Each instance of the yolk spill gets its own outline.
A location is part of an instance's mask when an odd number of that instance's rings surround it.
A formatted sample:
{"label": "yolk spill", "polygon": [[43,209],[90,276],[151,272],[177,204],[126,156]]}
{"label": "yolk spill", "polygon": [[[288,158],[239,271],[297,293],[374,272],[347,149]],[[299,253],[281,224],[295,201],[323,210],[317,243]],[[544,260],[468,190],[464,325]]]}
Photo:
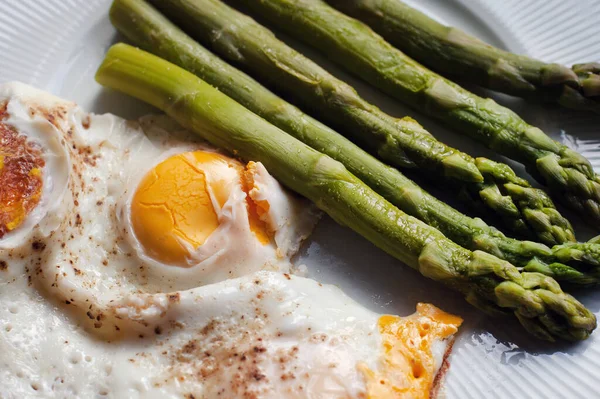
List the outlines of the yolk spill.
{"label": "yolk spill", "polygon": [[21,225],[33,209],[38,205],[41,198],[43,185],[42,169],[45,165],[41,150],[27,140],[27,138],[12,127],[3,123],[2,120],[7,116],[0,112],[0,238]]}
{"label": "yolk spill", "polygon": [[447,338],[456,333],[462,322],[461,318],[444,312],[432,305],[419,303],[415,314],[404,318],[396,316],[384,315],[379,318],[378,325],[383,341],[383,357],[381,364],[380,371],[373,371],[364,364],[359,364],[359,370],[365,375],[367,382],[368,399],[426,399],[430,397],[436,375],[436,365],[431,346],[436,342]]}
{"label": "yolk spill", "polygon": [[[160,163],[143,178],[134,195],[131,206],[131,220],[137,238],[148,255],[161,262],[186,267],[190,252],[202,245],[219,226],[219,222],[215,206],[222,207],[230,197],[234,185],[241,183],[247,194],[246,185],[247,177],[242,164],[237,161],[220,154],[202,151],[194,151],[173,156]],[[264,245],[265,230],[260,225],[255,210],[255,204],[250,199],[247,203],[251,229]],[[211,201],[211,193],[216,203]]]}

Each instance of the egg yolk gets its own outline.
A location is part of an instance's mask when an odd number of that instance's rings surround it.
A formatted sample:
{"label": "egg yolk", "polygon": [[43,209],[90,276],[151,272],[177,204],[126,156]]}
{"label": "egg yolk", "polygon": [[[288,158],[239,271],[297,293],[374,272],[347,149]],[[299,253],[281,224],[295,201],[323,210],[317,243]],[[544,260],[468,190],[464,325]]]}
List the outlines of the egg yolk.
{"label": "egg yolk", "polygon": [[382,339],[384,352],[379,371],[373,371],[364,364],[359,364],[359,370],[366,376],[368,399],[428,399],[434,384],[437,370],[432,350],[432,345],[455,334],[462,322],[461,318],[444,312],[432,305],[420,303],[417,306],[417,312],[409,317],[402,317],[386,315],[379,317],[378,326]]}
{"label": "egg yolk", "polygon": [[251,190],[260,190],[260,188],[255,184],[254,177],[256,173],[256,163],[250,161],[247,165],[243,175],[242,182],[244,191],[248,194],[246,198],[249,216],[250,227],[257,238],[263,245],[269,243],[273,232],[269,231],[267,226],[262,217],[270,210],[270,205],[268,201],[264,200],[253,200],[249,194]]}
{"label": "egg yolk", "polygon": [[[229,199],[234,186],[240,185],[247,194],[248,190],[244,166],[235,160],[216,153],[201,151],[195,151],[180,154],[170,157],[156,166],[142,179],[133,198],[131,206],[131,221],[137,239],[148,255],[161,262],[181,266],[188,266],[189,253],[202,245],[219,226],[218,211]],[[255,206],[246,194],[246,202],[250,228],[262,244],[269,237],[256,212]]]}
{"label": "egg yolk", "polygon": [[14,128],[2,122],[6,117],[5,110],[0,106],[0,238],[21,225],[28,215],[38,204],[41,198],[43,185],[42,169],[45,165],[41,149],[30,142]]}

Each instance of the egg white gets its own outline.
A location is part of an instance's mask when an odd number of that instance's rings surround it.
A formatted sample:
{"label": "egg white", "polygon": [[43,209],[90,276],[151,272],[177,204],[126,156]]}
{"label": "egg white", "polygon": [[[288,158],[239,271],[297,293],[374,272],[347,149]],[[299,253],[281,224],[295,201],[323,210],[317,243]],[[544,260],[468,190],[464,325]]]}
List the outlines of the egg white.
{"label": "egg white", "polygon": [[[198,287],[210,280],[210,274],[194,275],[194,268],[176,268],[148,261],[140,252],[127,222],[127,201],[144,171],[172,153],[206,146],[165,118],[150,117],[133,123],[111,115],[89,115],[72,105],[53,125],[65,140],[60,142],[69,162],[68,176],[52,176],[57,179],[66,179],[66,189],[53,209],[12,249],[0,249],[0,259],[6,267],[0,274],[0,398],[52,397],[171,398],[257,395],[262,398],[323,398],[358,397],[365,394],[365,379],[356,366],[359,362],[376,371],[382,354],[382,341],[377,324],[379,316],[357,304],[336,288],[286,273],[290,257],[314,223],[307,223],[308,216],[315,218],[313,210],[290,198],[260,164],[256,165],[255,188],[250,194],[257,200],[268,200],[272,211],[262,217],[276,232],[273,254],[284,261],[276,272],[247,267],[233,280],[214,272],[214,283]],[[12,85],[0,91],[28,112],[34,99],[44,94],[23,85]],[[434,356],[439,369],[447,341],[434,345]],[[50,232],[40,228],[53,216],[61,222]],[[20,115],[23,131],[35,130],[27,122],[28,113]],[[274,198],[267,195],[280,190],[283,194]]]}
{"label": "egg white", "polygon": [[360,360],[375,368],[380,346],[376,325],[377,315],[362,308],[333,286],[323,286],[312,280],[270,272],[258,273],[174,294],[152,294],[152,301],[167,304],[162,314],[140,315],[140,320],[148,323],[147,329],[132,337],[115,341],[97,340],[65,315],[66,305],[58,308],[42,298],[22,279],[4,284],[0,299],[5,306],[0,308],[0,390],[5,398],[41,397],[180,398],[187,394],[210,398],[223,388],[225,397],[236,397],[255,392],[266,398],[338,398],[344,395],[354,397],[364,390],[364,382],[355,365]]}
{"label": "egg white", "polygon": [[[48,120],[48,110],[57,110],[67,112],[73,107],[72,103],[61,100],[45,93],[35,96],[23,92],[23,85],[0,85],[0,98],[11,98],[15,96],[23,96],[30,103],[30,107],[24,107],[21,102],[14,101],[8,103],[7,108],[8,119],[3,122],[22,132],[27,132],[28,140],[43,149],[42,156],[46,164],[42,169],[42,195],[38,204],[19,227],[0,238],[0,249],[9,249],[17,247],[31,235],[32,231],[36,226],[40,234],[47,236],[60,224],[62,199],[66,191],[69,174],[69,155],[64,146],[63,136],[58,128]],[[60,120],[53,120],[56,124],[60,123]]]}

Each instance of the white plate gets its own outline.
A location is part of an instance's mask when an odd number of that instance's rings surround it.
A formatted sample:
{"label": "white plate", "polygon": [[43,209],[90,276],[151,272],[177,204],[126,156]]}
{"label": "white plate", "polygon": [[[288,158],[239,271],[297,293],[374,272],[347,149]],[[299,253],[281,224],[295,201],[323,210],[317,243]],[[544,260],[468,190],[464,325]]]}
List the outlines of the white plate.
{"label": "white plate", "polygon": [[[530,340],[516,323],[488,319],[467,305],[460,296],[429,281],[375,248],[359,236],[325,218],[303,251],[300,261],[308,265],[312,277],[338,285],[364,305],[376,311],[403,314],[413,313],[417,301],[431,302],[465,317],[465,323],[452,357],[452,362],[443,393],[449,398],[587,398],[600,397],[600,331],[584,343],[551,345]],[[98,113],[110,112],[131,118],[153,111],[150,107],[119,94],[105,91],[92,79],[106,49],[120,38],[106,17],[110,0],[1,0],[0,5],[0,81],[21,80],[77,102],[85,108]],[[548,60],[569,64],[584,61],[599,61],[600,54],[600,1],[570,0],[412,0],[410,3],[446,23],[458,26],[495,45]],[[510,106],[554,137],[576,148],[590,159],[600,172],[600,117],[561,110],[555,107],[542,108],[503,96],[494,96],[498,101]],[[343,73],[306,48],[299,46],[302,50],[351,83],[366,97],[394,115],[413,115],[411,111]],[[496,156],[479,146],[466,141],[419,115],[414,115],[432,132],[445,141],[476,155]],[[600,317],[600,293],[587,292],[578,296]],[[591,232],[577,225],[580,238],[586,238]]]}

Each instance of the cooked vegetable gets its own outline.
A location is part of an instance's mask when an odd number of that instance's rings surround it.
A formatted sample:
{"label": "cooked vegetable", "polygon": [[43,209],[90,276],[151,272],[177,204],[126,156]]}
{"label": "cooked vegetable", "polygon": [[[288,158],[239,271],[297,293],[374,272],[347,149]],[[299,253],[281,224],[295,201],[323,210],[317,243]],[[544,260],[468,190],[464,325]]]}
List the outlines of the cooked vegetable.
{"label": "cooked vegetable", "polygon": [[527,168],[528,172],[550,188],[556,197],[583,215],[586,221],[596,228],[600,225],[600,176],[596,175],[588,160],[570,148],[549,138],[543,131],[526,123],[517,114],[489,99],[481,98],[422,66],[389,44],[364,24],[339,12],[320,0],[231,0],[232,3],[244,5],[294,37],[318,49],[340,65],[384,91],[418,110],[438,119],[455,128],[458,132],[467,134],[484,143],[493,150],[522,162]]}
{"label": "cooked vegetable", "polygon": [[330,4],[342,11],[366,23],[391,43],[411,57],[437,71],[502,92],[523,97],[537,97],[547,101],[554,101],[568,108],[594,111],[600,114],[600,63],[577,64],[571,68],[558,64],[550,64],[521,55],[517,55],[494,47],[456,28],[443,25],[407,5],[400,0],[325,0]]}
{"label": "cooked vegetable", "polygon": [[469,302],[490,313],[513,313],[528,331],[540,338],[552,340],[556,338],[579,340],[587,338],[596,326],[595,316],[573,297],[563,292],[555,280],[539,273],[520,273],[516,267],[482,251],[468,251],[444,237],[439,231],[402,212],[381,197],[348,171],[342,164],[304,144],[258,116],[190,73],[177,66],[139,49],[123,44],[117,44],[110,49],[96,76],[97,82],[147,102],[164,111],[184,126],[215,145],[245,158],[260,161],[282,183],[313,201],[336,221],[351,228],[385,251],[414,268],[424,275],[463,293]]}
{"label": "cooked vegetable", "polygon": [[[580,285],[595,284],[600,281],[600,246],[577,244],[572,243],[550,249],[543,245],[531,242],[523,242],[508,238],[481,220],[468,217],[423,190],[397,170],[382,163],[331,129],[307,115],[271,92],[247,75],[231,66],[207,50],[184,33],[144,0],[114,0],[110,13],[110,18],[115,27],[136,45],[180,66],[193,73],[268,121],[312,147],[343,163],[349,170],[382,196],[405,212],[438,229],[455,243],[472,250],[483,250],[524,268],[542,272],[558,280]],[[415,121],[415,128],[422,129]],[[570,261],[576,267],[568,267]]]}
{"label": "cooked vegetable", "polygon": [[443,180],[451,183],[454,191],[471,206],[491,210],[508,227],[522,237],[533,238],[549,245],[559,244],[576,240],[570,223],[560,214],[547,194],[542,190],[534,188],[525,180],[518,177],[509,166],[483,158],[475,159],[438,141],[411,118],[395,119],[361,98],[351,86],[333,76],[321,67],[276,38],[270,31],[249,18],[216,0],[151,0],[169,17],[184,27],[196,38],[226,59],[242,67],[314,112],[318,118],[354,140],[387,163],[400,168],[414,168],[427,169],[436,181]]}

